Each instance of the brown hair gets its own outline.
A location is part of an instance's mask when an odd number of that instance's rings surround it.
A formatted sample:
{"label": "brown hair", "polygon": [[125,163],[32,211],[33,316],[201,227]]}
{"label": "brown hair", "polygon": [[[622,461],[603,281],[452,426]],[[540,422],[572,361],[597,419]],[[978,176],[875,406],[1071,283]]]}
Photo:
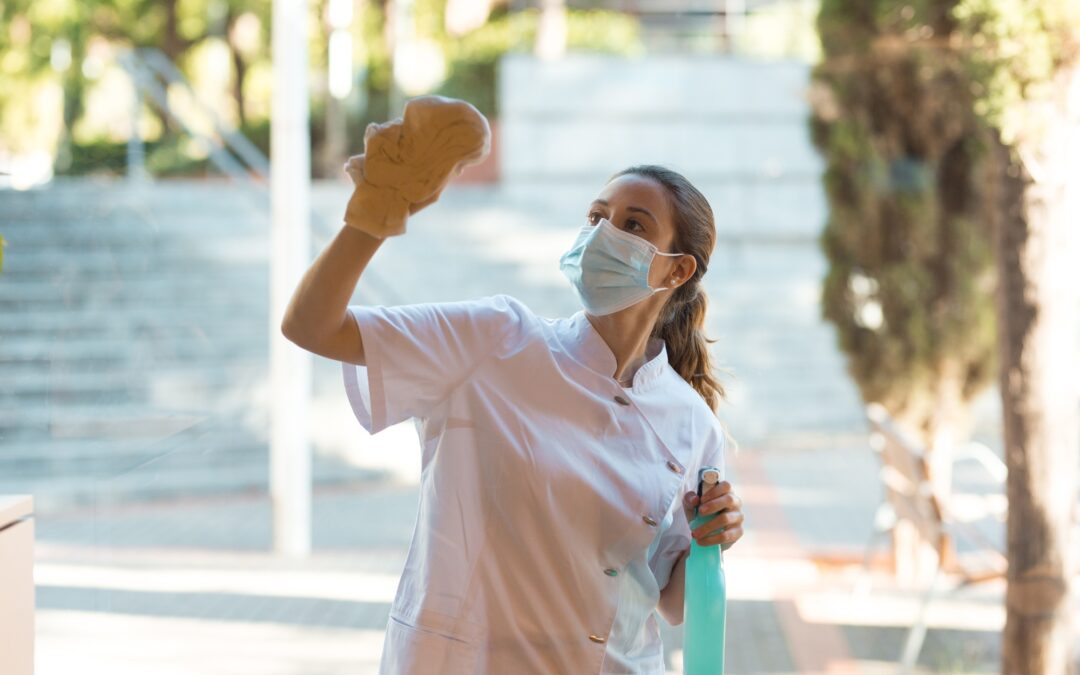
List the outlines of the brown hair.
{"label": "brown hair", "polygon": [[713,372],[714,368],[708,344],[719,340],[707,338],[703,332],[707,303],[707,297],[701,282],[716,241],[716,232],[713,212],[705,196],[679,173],[658,165],[636,165],[624,169],[611,176],[608,182],[622,175],[630,174],[651,178],[664,187],[674,215],[675,235],[675,251],[693,255],[697,263],[693,276],[677,288],[662,309],[652,333],[666,342],[669,363],[702,397],[715,413],[720,403],[726,396],[725,389]]}

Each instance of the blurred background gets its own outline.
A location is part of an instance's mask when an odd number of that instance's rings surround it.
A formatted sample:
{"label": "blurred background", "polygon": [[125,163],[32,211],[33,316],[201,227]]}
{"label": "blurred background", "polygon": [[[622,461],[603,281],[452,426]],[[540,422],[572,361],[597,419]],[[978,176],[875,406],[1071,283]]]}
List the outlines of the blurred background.
{"label": "blurred background", "polygon": [[[1080,467],[1080,255],[1071,233],[1080,221],[1080,9],[1077,2],[821,0],[5,0],[0,9],[0,512],[0,538],[33,530],[33,585],[0,618],[34,639],[0,641],[0,671],[33,657],[37,673],[357,674],[377,672],[384,628],[416,519],[419,445],[411,422],[369,436],[356,422],[344,397],[340,363],[307,356],[280,335],[281,311],[302,272],[338,231],[352,187],[342,163],[362,151],[365,126],[400,116],[407,99],[429,93],[465,99],[487,116],[494,136],[491,155],[467,169],[372,260],[351,302],[392,305],[513,294],[543,316],[569,316],[580,307],[558,264],[608,177],[626,165],[656,163],[681,172],[710,198],[719,238],[705,281],[710,300],[707,333],[729,395],[718,413],[740,446],[727,457],[728,478],[744,502],[746,536],[724,556],[729,587],[727,666],[730,673],[1061,672],[1080,652],[1072,579],[1080,552],[1077,477]],[[669,673],[681,672],[681,628],[661,622]],[[1009,604],[1005,570],[1043,570],[1045,579],[1017,581]]]}

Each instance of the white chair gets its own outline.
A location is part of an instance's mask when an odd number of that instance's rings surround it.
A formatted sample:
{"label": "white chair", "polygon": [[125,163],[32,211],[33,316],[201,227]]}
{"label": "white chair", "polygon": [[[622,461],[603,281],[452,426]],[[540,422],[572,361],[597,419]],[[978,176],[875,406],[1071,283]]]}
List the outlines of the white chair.
{"label": "white chair", "polygon": [[[918,443],[896,425],[885,409],[880,404],[872,403],[865,408],[871,429],[871,446],[880,460],[880,475],[884,498],[875,515],[875,529],[866,548],[860,580],[856,585],[855,593],[864,594],[869,590],[868,573],[870,558],[877,539],[883,534],[894,532],[899,521],[906,521],[935,552],[932,579],[922,596],[915,620],[907,635],[900,659],[902,674],[908,674],[915,664],[925,639],[927,609],[935,597],[956,591],[973,584],[1004,578],[1007,570],[1007,558],[1002,546],[981,533],[972,523],[989,515],[1003,521],[1008,507],[1003,494],[976,495],[951,492],[946,501],[934,493],[926,454]],[[953,462],[976,460],[997,484],[1003,484],[1007,473],[1005,466],[989,449],[980,444],[969,443],[956,448]],[[978,550],[993,556],[996,564],[989,570],[974,570],[957,556],[955,544],[960,538],[977,543]],[[942,587],[943,573],[955,574],[959,579],[950,588]]]}

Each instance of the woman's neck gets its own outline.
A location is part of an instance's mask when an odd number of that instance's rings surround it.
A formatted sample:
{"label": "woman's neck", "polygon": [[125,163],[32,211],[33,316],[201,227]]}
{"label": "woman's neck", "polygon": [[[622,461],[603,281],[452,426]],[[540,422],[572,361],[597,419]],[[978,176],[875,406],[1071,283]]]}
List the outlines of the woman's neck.
{"label": "woman's neck", "polygon": [[634,314],[618,312],[607,315],[586,317],[592,324],[608,346],[616,362],[616,367],[611,376],[625,387],[631,387],[636,371],[654,355],[649,353],[650,341],[654,319],[642,313]]}

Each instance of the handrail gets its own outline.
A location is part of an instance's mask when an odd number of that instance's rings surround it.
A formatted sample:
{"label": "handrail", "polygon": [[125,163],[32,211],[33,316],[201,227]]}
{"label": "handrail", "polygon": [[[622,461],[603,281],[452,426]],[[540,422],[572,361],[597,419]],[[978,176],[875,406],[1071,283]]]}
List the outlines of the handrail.
{"label": "handrail", "polygon": [[[248,188],[247,195],[256,199],[261,207],[268,207],[270,161],[257,147],[241,134],[225,128],[214,111],[199,98],[186,78],[165,54],[154,48],[141,48],[137,50],[122,50],[117,58],[131,78],[136,89],[148,95],[162,111],[192,135],[208,145],[210,161],[224,173]],[[210,118],[217,138],[204,133],[170,106],[162,81],[169,85],[174,84],[185,88],[198,109]],[[391,283],[386,282],[372,269],[365,273],[366,279],[377,286],[380,301],[387,304],[401,304],[404,300]],[[326,220],[313,208],[309,208],[309,219],[312,224],[326,225]],[[247,166],[238,161],[229,151],[235,153]]]}
{"label": "handrail", "polygon": [[192,100],[211,121],[215,131],[233,151],[265,180],[270,174],[270,161],[263,152],[242,134],[225,127],[216,113],[197,96],[191,84],[170,59],[157,48],[143,47],[135,51],[142,59],[145,65],[173,84],[183,87],[189,94]]}
{"label": "handrail", "polygon": [[[120,51],[117,58],[131,78],[136,88],[151,98],[161,111],[208,147],[210,160],[223,172],[239,182],[266,186],[269,174],[269,160],[252,144],[245,138],[241,141],[242,135],[226,130],[217,115],[197,97],[191,85],[171,63],[166,67],[161,61],[169,61],[162,53],[150,48],[144,48],[137,51],[129,50]],[[203,132],[168,104],[167,86],[175,84],[186,89],[200,112],[210,119],[218,138]],[[247,167],[229,152],[233,152],[246,162]]]}

